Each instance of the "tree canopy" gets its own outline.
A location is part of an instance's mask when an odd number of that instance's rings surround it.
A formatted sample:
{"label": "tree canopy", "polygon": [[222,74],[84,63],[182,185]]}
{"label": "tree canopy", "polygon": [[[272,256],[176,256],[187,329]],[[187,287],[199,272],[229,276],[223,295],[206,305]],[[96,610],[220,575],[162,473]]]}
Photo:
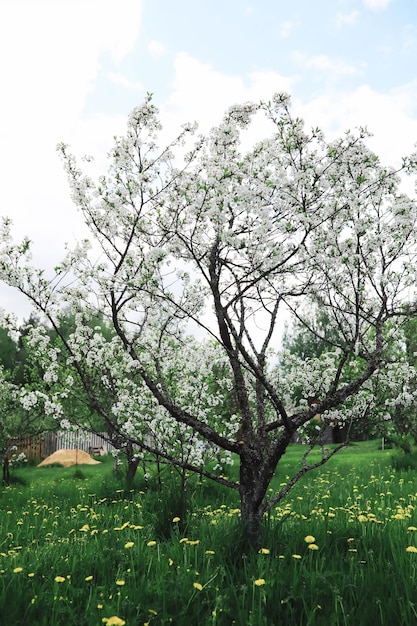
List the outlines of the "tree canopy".
{"label": "tree canopy", "polygon": [[[149,97],[129,115],[126,135],[115,140],[108,171],[96,183],[80,169],[64,143],[58,147],[68,175],[73,200],[82,212],[92,237],[68,252],[52,278],[31,265],[29,239],[16,246],[12,239],[10,219],[3,219],[0,256],[0,278],[27,295],[59,335],[63,307],[70,307],[77,324],[58,348],[41,328],[32,330],[29,343],[43,364],[44,378],[52,383],[48,403],[62,420],[62,400],[81,386],[90,406],[117,436],[176,465],[197,471],[240,492],[242,518],[249,533],[258,533],[261,516],[283,498],[290,488],[308,469],[324,463],[335,451],[324,451],[319,462],[309,462],[309,447],[299,470],[278,493],[268,493],[269,482],[295,433],[318,414],[329,424],[348,424],[364,417],[363,406],[373,401],[373,380],[392,366],[388,339],[406,318],[416,317],[416,201],[400,191],[400,174],[415,174],[417,155],[406,158],[397,170],[384,166],[366,146],[367,130],[349,131],[338,140],[327,142],[319,128],[306,131],[302,120],[292,115],[289,96],[279,93],[269,102],[236,104],[207,136],[194,136],[196,128],[188,124],[169,145],[162,145],[158,111]],[[324,313],[331,343],[318,355],[306,359],[279,348],[279,332],[288,316],[298,319],[314,339],[317,333],[299,311],[318,304]],[[213,472],[204,458],[207,451],[220,451],[225,459],[238,460],[241,471],[237,482]],[[87,322],[100,311],[114,332],[110,338]],[[248,129],[260,119],[269,136],[252,146]],[[214,393],[210,380],[221,371]]]}

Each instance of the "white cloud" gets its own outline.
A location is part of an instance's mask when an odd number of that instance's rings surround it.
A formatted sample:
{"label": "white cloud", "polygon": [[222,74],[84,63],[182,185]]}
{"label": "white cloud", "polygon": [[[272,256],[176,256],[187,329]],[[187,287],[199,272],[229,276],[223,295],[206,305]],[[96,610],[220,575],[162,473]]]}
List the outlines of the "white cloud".
{"label": "white cloud", "polygon": [[388,165],[399,166],[401,162],[401,157],[413,152],[417,136],[417,121],[415,105],[417,98],[417,80],[385,94],[379,92],[364,84],[349,92],[335,91],[323,95],[308,102],[297,102],[297,107],[309,126],[319,126],[325,131],[327,138],[334,138],[341,135],[345,130],[365,125],[374,136],[366,143],[381,157],[382,162]]}
{"label": "white cloud", "polygon": [[305,60],[304,65],[307,68],[340,76],[343,75],[354,75],[358,73],[358,69],[354,66],[345,62],[341,59],[329,57],[328,55],[318,55]]}
{"label": "white cloud", "polygon": [[297,22],[288,20],[281,23],[280,26],[279,30],[281,37],[286,38],[290,36],[296,25],[296,23]]}
{"label": "white cloud", "polygon": [[348,14],[344,14],[340,12],[337,12],[336,17],[336,24],[337,28],[341,28],[345,25],[349,25],[350,26],[356,23],[357,22],[360,15],[360,12],[357,10],[353,10],[352,12]]}
{"label": "white cloud", "polygon": [[177,55],[175,62],[175,78],[172,85],[172,92],[163,107],[164,116],[167,121],[166,126],[177,128],[184,122],[198,121],[202,132],[206,131],[221,120],[222,115],[228,107],[237,102],[270,98],[274,92],[291,92],[294,83],[294,79],[269,71],[249,73],[247,82],[240,76],[234,76],[223,74],[215,70],[208,64],[202,63],[183,52]]}
{"label": "white cloud", "polygon": [[417,40],[417,29],[415,25],[411,24],[407,24],[403,30],[402,39],[403,39],[401,48],[403,52],[408,52],[412,50],[416,46]]}
{"label": "white cloud", "polygon": [[363,72],[361,68],[348,63],[342,59],[336,57],[332,57],[324,54],[311,57],[297,51],[292,53],[292,57],[304,71],[306,69],[314,71],[321,80],[325,79],[327,83],[330,83],[338,80],[346,76],[360,75]]}
{"label": "white cloud", "polygon": [[[63,242],[71,242],[83,232],[82,220],[70,201],[66,177],[55,149],[57,142],[76,143],[83,125],[84,108],[88,97],[101,70],[102,56],[107,53],[116,65],[132,50],[139,34],[142,0],[119,0],[116,8],[113,0],[42,0],[35,2],[28,0],[0,1],[0,55],[2,59],[2,71],[0,81],[2,94],[0,124],[0,165],[3,183],[0,199],[0,215],[9,215],[14,219],[16,239],[26,235],[35,242],[34,263],[48,267],[55,265],[63,255]],[[89,120],[90,147],[83,145],[82,152],[97,153],[96,146],[101,147],[103,128]],[[106,137],[114,135],[112,121],[107,119]],[[93,138],[90,133],[99,133]]]}
{"label": "white cloud", "polygon": [[[318,97],[308,100],[295,97],[293,101],[294,110],[305,119],[307,127],[318,126],[323,129],[328,140],[343,135],[346,129],[365,125],[374,136],[368,142],[370,148],[376,152],[387,165],[400,166],[402,156],[409,154],[414,151],[414,144],[417,139],[417,80],[387,93],[378,92],[367,85],[362,85],[352,90],[327,89]],[[249,73],[247,82],[237,76],[229,76],[216,71],[209,65],[200,62],[184,53],[177,56],[175,65],[176,75],[171,94],[161,108],[166,127],[178,129],[181,123],[195,120],[199,121],[201,131],[205,132],[219,122],[224,111],[233,103],[251,100],[268,99],[276,92],[284,91],[292,94],[296,86],[296,78],[271,72]],[[316,60],[312,63],[322,71],[328,68],[332,70],[338,67],[338,63],[330,63],[326,58],[320,61]],[[263,131],[258,128],[258,139],[262,139]],[[342,70],[348,73],[354,71],[348,66]]]}
{"label": "white cloud", "polygon": [[393,0],[363,0],[363,4],[368,8],[374,11],[378,11],[385,10],[391,2]]}
{"label": "white cloud", "polygon": [[165,46],[162,42],[155,40],[151,40],[148,45],[148,49],[152,56],[157,57],[161,57],[165,54],[167,50]]}
{"label": "white cloud", "polygon": [[132,81],[126,76],[120,73],[110,72],[106,75],[110,81],[115,84],[131,90],[142,91],[144,90],[144,86],[141,82],[137,81]]}

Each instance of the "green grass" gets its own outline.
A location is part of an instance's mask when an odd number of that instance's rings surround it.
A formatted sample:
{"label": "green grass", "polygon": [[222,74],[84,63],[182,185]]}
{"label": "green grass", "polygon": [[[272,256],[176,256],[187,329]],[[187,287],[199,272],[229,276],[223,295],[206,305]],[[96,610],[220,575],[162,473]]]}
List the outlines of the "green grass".
{"label": "green grass", "polygon": [[[174,473],[164,470],[162,492],[155,477],[146,482],[141,469],[132,487],[113,475],[111,458],[96,466],[25,468],[13,472],[19,482],[0,489],[0,624],[43,626],[112,624],[125,622],[127,626],[174,624],[179,625],[266,625],[305,626],[400,624],[404,626],[417,624],[417,554],[406,550],[417,545],[417,479],[413,470],[398,471],[392,467],[393,450],[378,450],[379,442],[366,442],[344,449],[323,468],[309,473],[265,519],[262,551],[251,555],[242,553],[237,494],[193,478],[189,481],[187,517],[173,522],[179,498]],[[277,487],[298,467],[304,448],[292,445],[273,481]],[[304,537],[312,535],[317,549],[311,550]]]}

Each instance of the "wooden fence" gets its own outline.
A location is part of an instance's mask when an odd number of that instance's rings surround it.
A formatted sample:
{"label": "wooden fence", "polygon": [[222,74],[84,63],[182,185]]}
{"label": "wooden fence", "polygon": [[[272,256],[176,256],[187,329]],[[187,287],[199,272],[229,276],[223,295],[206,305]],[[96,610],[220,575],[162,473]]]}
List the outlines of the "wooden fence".
{"label": "wooden fence", "polygon": [[40,435],[12,440],[8,442],[9,446],[15,446],[17,453],[23,452],[29,457],[43,459],[49,456],[54,452],[61,449],[79,449],[88,453],[91,448],[102,448],[104,453],[108,453],[115,448],[103,438],[104,433],[99,434],[91,433],[85,431],[80,430],[76,431],[59,431],[55,433],[44,433]]}

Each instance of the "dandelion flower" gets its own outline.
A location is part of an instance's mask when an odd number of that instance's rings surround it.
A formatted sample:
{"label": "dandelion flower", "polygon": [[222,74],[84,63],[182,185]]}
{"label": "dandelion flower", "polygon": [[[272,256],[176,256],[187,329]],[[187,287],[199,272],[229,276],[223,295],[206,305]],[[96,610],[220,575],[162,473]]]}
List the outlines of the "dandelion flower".
{"label": "dandelion flower", "polygon": [[173,518],[172,522],[175,523],[179,522],[180,521],[180,517],[177,516]]}
{"label": "dandelion flower", "polygon": [[310,543],[308,546],[308,549],[315,551],[319,549],[318,545],[314,543]]}
{"label": "dandelion flower", "polygon": [[292,557],[295,559],[300,559],[302,558],[301,555],[297,554],[293,554]]}
{"label": "dandelion flower", "polygon": [[261,548],[259,551],[259,553],[264,554],[270,554],[270,550],[266,548]]}
{"label": "dandelion flower", "polygon": [[409,531],[416,531],[417,529],[415,526],[410,526],[406,529]]}
{"label": "dandelion flower", "polygon": [[94,578],[92,577],[94,576],[90,575],[86,577],[85,580],[86,581],[90,581]]}
{"label": "dandelion flower", "polygon": [[64,582],[66,580],[65,577],[60,576],[56,576],[54,580],[56,581],[54,582],[60,583]]}
{"label": "dandelion flower", "polygon": [[134,542],[130,541],[126,543],[124,547],[128,549],[133,547],[134,546]]}
{"label": "dandelion flower", "polygon": [[256,579],[254,582],[254,585],[259,586],[260,586],[264,585],[266,581],[264,580],[266,579],[261,578],[260,579]]}
{"label": "dandelion flower", "polygon": [[16,568],[15,567],[13,571],[14,573],[18,573],[24,570],[23,569],[22,567],[17,567]]}
{"label": "dandelion flower", "polygon": [[125,585],[125,581],[120,579],[121,580],[116,580],[116,585],[120,586],[124,586]]}
{"label": "dandelion flower", "polygon": [[35,576],[34,572],[30,572],[32,573],[28,573],[28,577],[34,577]]}
{"label": "dandelion flower", "polygon": [[417,553],[417,548],[414,546],[408,546],[406,549],[407,552],[413,553]]}
{"label": "dandelion flower", "polygon": [[307,535],[304,539],[305,542],[311,544],[309,543],[314,543],[316,541],[315,537],[311,535]]}
{"label": "dandelion flower", "polygon": [[206,550],[205,553],[207,555],[211,555],[215,554],[215,551],[213,550]]}
{"label": "dandelion flower", "polygon": [[149,547],[155,546],[157,543],[156,541],[152,540],[148,542],[147,545]]}
{"label": "dandelion flower", "polygon": [[200,583],[196,582],[194,582],[193,585],[193,587],[200,591],[202,591],[203,587]]}

